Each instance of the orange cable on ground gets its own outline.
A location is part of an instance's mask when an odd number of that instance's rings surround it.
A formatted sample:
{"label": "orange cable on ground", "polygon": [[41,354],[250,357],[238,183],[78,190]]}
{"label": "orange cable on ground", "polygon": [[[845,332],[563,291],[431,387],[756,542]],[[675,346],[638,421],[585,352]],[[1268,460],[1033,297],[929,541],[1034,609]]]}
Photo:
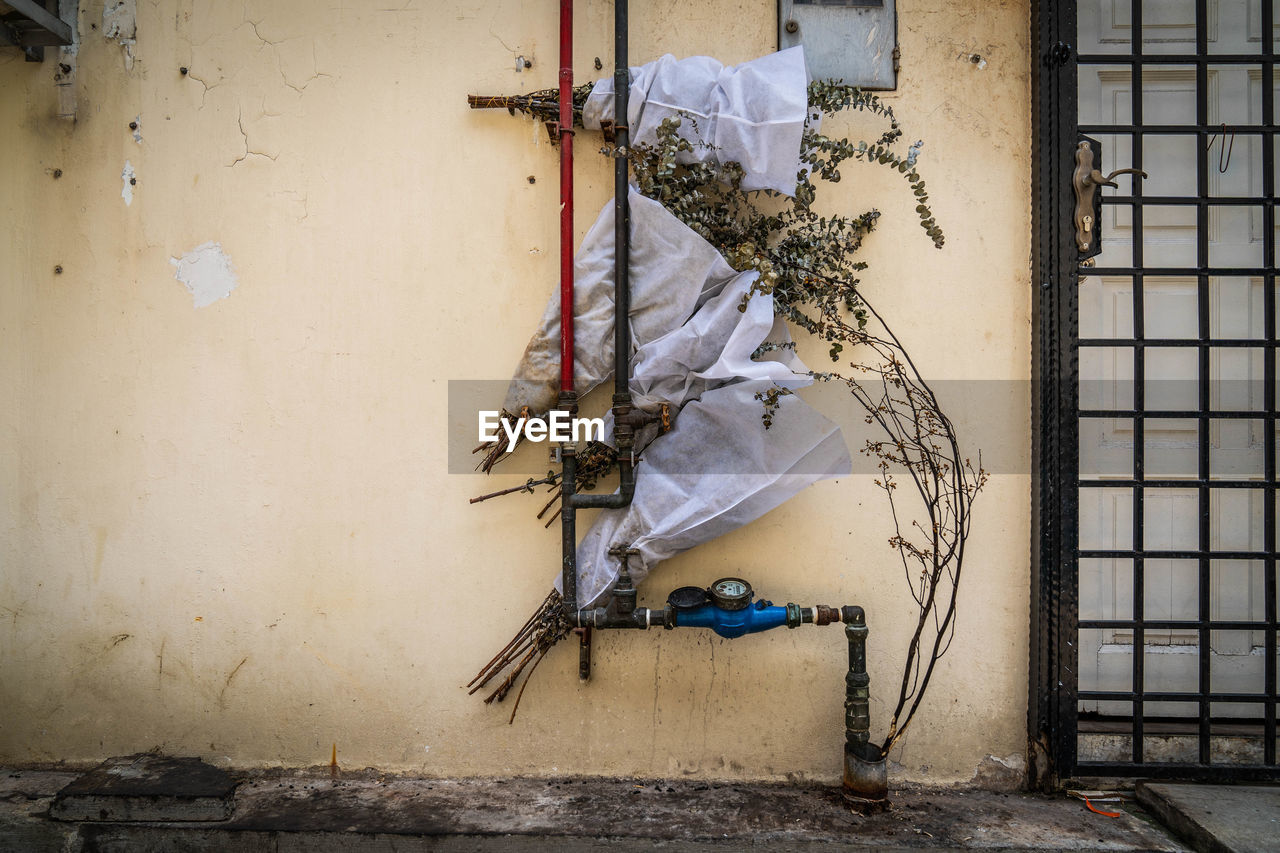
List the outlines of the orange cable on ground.
{"label": "orange cable on ground", "polygon": [[1086,807],[1092,812],[1104,816],[1112,818],[1117,818],[1121,816],[1121,812],[1112,812],[1102,811],[1095,807],[1093,805],[1087,797],[1084,800]]}

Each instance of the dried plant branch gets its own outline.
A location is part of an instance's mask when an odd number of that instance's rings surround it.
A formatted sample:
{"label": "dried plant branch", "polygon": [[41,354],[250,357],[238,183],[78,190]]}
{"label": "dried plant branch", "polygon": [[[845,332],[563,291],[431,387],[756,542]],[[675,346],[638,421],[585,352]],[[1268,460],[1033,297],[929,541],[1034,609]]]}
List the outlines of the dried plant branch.
{"label": "dried plant branch", "polygon": [[[468,106],[474,109],[506,109],[513,115],[518,112],[545,122],[555,122],[559,120],[559,89],[547,89],[516,96],[486,96],[468,95]],[[578,127],[582,127],[582,109],[595,83],[587,83],[572,88],[572,102],[573,124]]]}
{"label": "dried plant branch", "polygon": [[[516,635],[477,675],[468,685],[472,694],[484,688],[504,670],[511,669],[494,690],[484,700],[486,704],[504,700],[527,666],[530,676],[551,648],[571,630],[564,615],[561,594],[553,590]],[[509,721],[513,723],[527,680],[527,676],[517,696]]]}
{"label": "dried plant branch", "polygon": [[[834,363],[847,348],[854,357],[847,373],[812,371],[815,380],[843,383],[883,438],[868,440],[862,452],[876,461],[880,475],[875,482],[887,495],[894,532],[887,542],[896,553],[917,612],[882,755],[903,737],[921,704],[938,662],[954,637],[957,600],[973,498],[986,482],[986,473],[963,458],[952,422],[895,333],[857,287],[866,264],[853,258],[881,215],[874,209],[857,216],[824,216],[814,212],[815,176],[829,182],[840,181],[840,164],[851,159],[889,166],[905,176],[916,199],[919,222],[937,248],[945,239],[928,206],[926,187],[914,165],[922,144],[914,143],[903,156],[891,147],[902,135],[892,111],[872,95],[825,81],[810,86],[810,105],[828,114],[853,107],[887,117],[891,127],[876,141],[855,144],[806,130],[801,152],[802,167],[794,199],[766,191],[747,193],[740,189],[742,173],[737,164],[677,164],[676,155],[691,144],[679,137],[679,121],[670,119],[659,132],[657,146],[634,146],[631,153],[641,193],[658,200],[721,251],[737,270],[755,269],[760,275],[744,303],[756,293],[772,293],[776,313],[828,343]],[[784,389],[760,393],[765,427],[772,425]],[[895,474],[911,485],[911,511],[904,511]]]}

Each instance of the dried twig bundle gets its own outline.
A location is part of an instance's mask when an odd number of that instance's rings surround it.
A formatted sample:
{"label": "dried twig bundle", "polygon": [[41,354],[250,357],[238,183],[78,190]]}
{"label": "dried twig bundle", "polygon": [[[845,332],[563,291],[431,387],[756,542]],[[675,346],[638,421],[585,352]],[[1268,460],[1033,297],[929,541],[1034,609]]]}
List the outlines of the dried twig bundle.
{"label": "dried twig bundle", "polygon": [[[522,95],[508,96],[487,96],[467,95],[468,105],[473,109],[506,109],[513,115],[518,112],[546,122],[554,122],[559,120],[559,93],[557,89],[545,89]],[[573,124],[577,127],[582,127],[582,113],[583,107],[595,83],[587,83],[576,87],[572,91]]]}
{"label": "dried twig bundle", "polygon": [[511,669],[498,685],[484,700],[486,704],[504,700],[527,667],[528,673],[517,695],[508,722],[513,722],[528,679],[551,647],[568,633],[570,628],[563,614],[561,594],[553,590],[512,639],[468,684],[470,694],[475,694],[506,669]]}

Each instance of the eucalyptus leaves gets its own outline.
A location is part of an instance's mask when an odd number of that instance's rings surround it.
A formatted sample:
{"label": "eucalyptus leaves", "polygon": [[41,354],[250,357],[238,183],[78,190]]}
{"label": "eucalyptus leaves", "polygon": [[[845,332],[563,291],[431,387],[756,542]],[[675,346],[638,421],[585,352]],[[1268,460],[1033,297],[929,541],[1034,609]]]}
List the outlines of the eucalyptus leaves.
{"label": "eucalyptus leaves", "polygon": [[813,209],[819,191],[814,176],[832,184],[841,180],[840,165],[851,159],[887,166],[903,174],[918,202],[916,210],[921,226],[939,249],[945,238],[928,205],[928,196],[915,164],[923,143],[917,140],[902,156],[891,147],[903,134],[890,108],[874,95],[833,81],[814,81],[808,88],[811,124],[845,109],[864,110],[887,118],[891,125],[876,141],[856,143],[821,135],[812,125],[803,134],[800,155],[801,166],[794,198],[767,190],[748,193],[741,190],[742,169],[735,163],[701,162],[681,165],[679,155],[694,145],[680,134],[681,120],[664,120],[655,145],[635,145],[630,150],[637,186],[644,195],[657,200],[719,250],[736,270],[754,269],[760,274],[754,292],[772,293],[781,314],[801,328],[830,342],[831,359],[837,360],[847,339],[836,320],[850,314],[861,329],[868,317],[857,290],[865,263],[853,259],[865,236],[874,229],[881,213],[874,208],[856,216],[821,215]]}

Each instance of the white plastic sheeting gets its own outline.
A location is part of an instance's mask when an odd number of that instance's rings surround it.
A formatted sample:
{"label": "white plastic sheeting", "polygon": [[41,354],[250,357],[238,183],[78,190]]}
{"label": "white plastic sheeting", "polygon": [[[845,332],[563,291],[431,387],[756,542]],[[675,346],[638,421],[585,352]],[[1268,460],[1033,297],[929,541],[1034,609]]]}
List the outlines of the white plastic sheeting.
{"label": "white plastic sheeting", "polygon": [[703,305],[688,323],[642,347],[636,357],[631,387],[636,405],[650,410],[666,400],[679,410],[671,433],[654,438],[642,452],[633,500],[627,508],[602,511],[577,547],[579,606],[589,606],[605,599],[618,574],[618,561],[607,552],[617,544],[639,550],[629,564],[637,584],[661,561],[751,522],[817,481],[850,473],[852,462],[838,427],[795,396],[782,396],[770,430],[763,427],[763,403],[754,396],[778,386],[793,390],[813,382],[791,350],[777,350],[756,361],[751,356],[766,341],[781,343],[789,340],[784,323],[774,318],[772,295],[756,294],[741,312],[738,307],[757,274],[744,272]]}
{"label": "white plastic sheeting", "polygon": [[[710,57],[698,56],[679,60],[669,54],[654,62],[631,69],[632,85],[627,109],[631,142],[655,144],[658,127],[669,117],[682,117],[681,136],[695,143],[692,151],[679,153],[677,160],[685,163],[713,159],[721,162],[738,161],[746,171],[741,185],[744,190],[769,189],[793,196],[800,164],[799,151],[807,113],[807,74],[802,50],[799,46],[729,67]],[[596,83],[583,108],[583,124],[590,129],[599,129],[602,122],[614,120],[613,80],[607,77]]]}
{"label": "white plastic sheeting", "polygon": [[[715,248],[669,213],[661,204],[641,195],[633,188],[629,194],[632,228],[630,279],[632,352],[684,323],[699,305],[737,275]],[[575,258],[574,332],[575,389],[580,397],[612,377],[614,364],[614,213],[612,201],[608,202],[587,234]],[[560,373],[560,304],[558,291],[552,295],[509,386],[503,408],[516,415],[526,405],[534,415],[544,414],[557,404]]]}

